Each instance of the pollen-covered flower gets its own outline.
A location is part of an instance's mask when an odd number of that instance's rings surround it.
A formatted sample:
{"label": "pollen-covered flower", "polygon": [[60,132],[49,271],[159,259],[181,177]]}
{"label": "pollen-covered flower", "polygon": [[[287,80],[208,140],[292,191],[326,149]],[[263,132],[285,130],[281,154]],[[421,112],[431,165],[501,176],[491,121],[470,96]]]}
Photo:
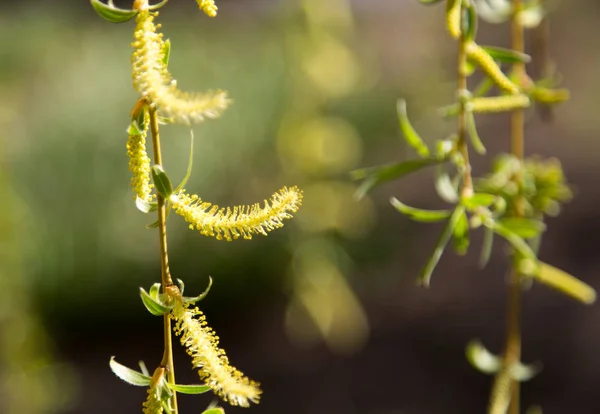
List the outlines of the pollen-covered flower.
{"label": "pollen-covered flower", "polygon": [[218,347],[219,339],[211,328],[207,326],[203,313],[197,308],[189,308],[179,300],[170,316],[175,320],[175,333],[180,336],[181,344],[185,347],[192,360],[194,367],[198,368],[200,377],[217,395],[230,404],[236,406],[248,407],[250,402],[258,403],[261,395],[259,384],[251,380],[231,365],[224,351]]}
{"label": "pollen-covered flower", "polygon": [[229,101],[225,92],[221,91],[214,91],[191,94],[179,90],[167,69],[163,37],[157,30],[160,26],[154,25],[154,19],[157,13],[153,13],[148,10],[142,10],[137,14],[133,46],[135,50],[132,59],[133,70],[132,70],[134,86],[150,104],[156,106],[162,116],[171,119],[175,122],[187,125],[201,122],[207,118],[215,118],[228,106]]}
{"label": "pollen-covered flower", "polygon": [[149,201],[152,196],[151,194],[153,186],[150,182],[151,170],[151,161],[147,154],[146,143],[148,124],[146,115],[144,115],[144,125],[140,125],[140,130],[136,130],[130,129],[126,147],[129,160],[129,169],[132,173],[131,184],[132,190],[137,197],[145,201]]}
{"label": "pollen-covered flower", "polygon": [[184,217],[189,224],[190,229],[198,229],[202,235],[215,237],[219,240],[231,241],[240,237],[251,239],[253,234],[261,234],[266,235],[270,231],[283,226],[282,220],[292,218],[292,213],[296,212],[302,203],[302,192],[296,187],[284,188],[272,196],[270,202],[264,200],[264,208],[258,202],[250,206],[239,206],[222,208],[202,200],[196,195],[189,195],[182,192],[170,197],[170,201],[176,213]]}
{"label": "pollen-covered flower", "polygon": [[159,399],[157,393],[157,389],[154,387],[150,387],[147,392],[147,398],[143,404],[143,414],[162,414],[164,411],[162,403]]}
{"label": "pollen-covered flower", "polygon": [[214,0],[196,0],[201,10],[206,14],[211,17],[215,17],[217,13],[218,8],[217,7]]}
{"label": "pollen-covered flower", "polygon": [[147,391],[147,397],[143,405],[143,414],[160,414],[164,413],[165,398],[166,396],[164,392],[166,385],[165,373],[166,373],[165,368],[159,367],[154,373],[151,380],[150,386]]}

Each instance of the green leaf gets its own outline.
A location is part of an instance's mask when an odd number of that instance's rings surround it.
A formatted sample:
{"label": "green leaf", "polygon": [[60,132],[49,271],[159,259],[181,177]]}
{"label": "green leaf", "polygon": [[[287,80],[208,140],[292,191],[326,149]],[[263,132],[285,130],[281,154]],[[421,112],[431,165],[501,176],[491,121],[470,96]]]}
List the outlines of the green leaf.
{"label": "green leaf", "polygon": [[114,357],[111,357],[109,364],[111,369],[115,375],[124,381],[132,385],[139,386],[149,386],[151,379],[150,377],[127,367],[122,365],[115,361]]}
{"label": "green leaf", "polygon": [[195,303],[204,299],[207,295],[212,287],[213,281],[212,277],[209,276],[209,283],[207,287],[203,293],[195,297],[183,297],[184,304],[185,303]]}
{"label": "green leaf", "polygon": [[408,216],[412,219],[416,221],[423,222],[434,222],[441,221],[448,218],[452,212],[449,210],[427,210],[415,208],[409,206],[404,204],[394,197],[390,199],[391,204],[400,212]]}
{"label": "green leaf", "polygon": [[90,0],[91,5],[102,18],[111,22],[115,23],[119,23],[128,21],[135,17],[139,12],[136,10],[130,10],[122,9],[115,7],[110,1],[110,4],[105,4],[97,0]]}
{"label": "green leaf", "polygon": [[[145,225],[146,229],[156,228],[159,226],[160,222],[160,220],[158,219],[152,223]],[[168,218],[171,210],[171,206],[170,203],[167,203],[165,218],[165,219]]]}
{"label": "green leaf", "polygon": [[175,190],[176,193],[179,192],[184,189],[184,188],[187,183],[192,171],[193,163],[194,143],[194,139],[193,130],[190,130],[190,153],[188,161],[188,165],[184,177],[180,183]]}
{"label": "green leaf", "polygon": [[362,198],[374,187],[380,184],[397,179],[426,167],[438,164],[446,160],[438,158],[428,158],[422,159],[411,160],[393,164],[356,170],[352,172],[352,176],[355,180],[364,179],[356,191],[355,196],[358,200]]}
{"label": "green leaf", "polygon": [[476,88],[472,93],[472,97],[481,97],[487,94],[491,89],[494,85],[493,81],[488,77],[484,77]]}
{"label": "green leaf", "polygon": [[153,181],[158,193],[165,199],[167,199],[171,196],[173,192],[173,188],[170,180],[166,174],[162,166],[156,164],[152,166],[152,173]]}
{"label": "green leaf", "polygon": [[596,291],[589,285],[566,272],[541,261],[540,264],[539,273],[534,275],[534,277],[537,281],[555,289],[569,296],[586,304],[591,304],[595,302],[596,298]]}
{"label": "green leaf", "polygon": [[444,0],[418,0],[421,4],[428,5],[433,5],[439,3]]}
{"label": "green leaf", "polygon": [[205,393],[211,390],[211,387],[206,385],[188,385],[170,384],[169,382],[168,387],[177,392],[185,394],[191,394],[193,395]]}
{"label": "green leaf", "polygon": [[419,278],[419,283],[425,286],[429,286],[432,273],[437,265],[448,243],[461,216],[464,212],[464,206],[460,205],[455,208],[455,209],[446,224],[442,232],[432,255],[428,262],[422,271]]}
{"label": "green leaf", "polygon": [[215,407],[215,408],[208,409],[203,412],[202,414],[224,414],[225,412],[223,408],[219,407]]}
{"label": "green leaf", "polygon": [[170,55],[170,45],[171,47],[170,39],[167,39],[163,44],[162,51],[164,55],[162,61],[165,66],[168,66]]}
{"label": "green leaf", "polygon": [[163,7],[169,0],[164,0],[154,5],[149,6],[149,10],[152,11],[158,10],[159,9]]}
{"label": "green leaf", "polygon": [[483,155],[486,153],[486,149],[478,133],[476,126],[475,118],[473,112],[467,110],[467,130],[470,141],[475,151],[481,155]]}
{"label": "green leaf", "polygon": [[440,167],[436,172],[435,189],[439,196],[445,201],[452,204],[458,202],[458,192],[449,175],[444,169]]}
{"label": "green leaf", "polygon": [[462,255],[466,254],[469,246],[469,224],[467,216],[464,209],[463,210],[458,219],[453,232],[453,240],[454,248],[457,254]]}
{"label": "green leaf", "polygon": [[138,123],[135,120],[131,122],[127,130],[127,134],[129,135],[133,135],[137,136],[142,135],[142,132],[139,127]]}
{"label": "green leaf", "polygon": [[509,367],[509,373],[511,378],[515,380],[520,382],[524,382],[528,381],[536,376],[541,370],[542,366],[540,363],[530,364],[527,365],[520,362],[518,362]]}
{"label": "green leaf", "polygon": [[136,199],[135,203],[138,210],[146,214],[157,210],[158,209],[158,205],[156,202],[144,200],[138,197],[136,197]]}
{"label": "green leaf", "polygon": [[462,204],[469,210],[475,209],[481,207],[489,207],[495,202],[497,197],[495,195],[486,193],[475,193],[470,197],[461,199]]}
{"label": "green leaf", "polygon": [[476,36],[477,32],[478,20],[475,5],[471,2],[467,2],[466,5],[465,33],[465,37],[467,41],[472,41]]}
{"label": "green leaf", "polygon": [[408,145],[410,145],[422,158],[426,158],[430,156],[430,150],[423,140],[414,129],[408,118],[406,105],[406,101],[400,98],[397,102],[397,112],[401,130]]}
{"label": "green leaf", "polygon": [[487,264],[490,258],[492,250],[494,237],[494,232],[490,228],[484,227],[484,233],[481,252],[479,264],[480,268],[484,268]]}
{"label": "green leaf", "polygon": [[506,217],[498,220],[498,223],[512,232],[525,239],[533,238],[539,236],[546,229],[546,225],[541,221],[533,219],[517,217]]}
{"label": "green leaf", "polygon": [[173,307],[171,306],[167,306],[159,301],[159,300],[154,298],[150,295],[142,288],[140,288],[140,295],[143,303],[147,309],[150,313],[156,316],[161,316],[170,312]]}
{"label": "green leaf", "polygon": [[149,291],[149,293],[150,297],[156,300],[158,299],[160,292],[161,284],[159,283],[154,283],[151,287]]}
{"label": "green leaf", "polygon": [[150,374],[144,362],[145,361],[140,360],[138,363],[141,371],[143,375],[148,376],[150,376]]}
{"label": "green leaf", "polygon": [[491,226],[494,232],[507,240],[513,247],[523,258],[528,259],[537,264],[538,262],[537,258],[535,254],[531,249],[529,245],[518,235],[502,225],[500,223],[494,222]]}
{"label": "green leaf", "polygon": [[499,357],[491,353],[484,347],[480,341],[476,340],[472,340],[467,346],[466,351],[466,355],[468,360],[474,368],[485,374],[495,374],[499,372],[502,367],[502,359]]}
{"label": "green leaf", "polygon": [[531,57],[524,53],[500,47],[490,46],[482,46],[482,50],[483,49],[495,60],[503,63],[507,63],[511,64],[516,63],[528,63],[531,61]]}

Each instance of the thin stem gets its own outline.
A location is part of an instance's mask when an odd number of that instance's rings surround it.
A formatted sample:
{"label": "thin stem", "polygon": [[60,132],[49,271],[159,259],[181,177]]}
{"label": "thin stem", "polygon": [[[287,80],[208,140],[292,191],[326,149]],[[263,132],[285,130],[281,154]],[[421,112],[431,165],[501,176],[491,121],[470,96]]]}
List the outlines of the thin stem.
{"label": "thin stem", "polygon": [[[161,267],[161,280],[163,291],[164,292],[174,285],[170,274],[168,260],[166,225],[166,214],[165,201],[161,195],[157,193],[158,215],[158,223],[160,247]],[[169,383],[175,384],[175,379],[173,357],[172,341],[171,320],[167,313],[164,317],[164,353],[161,363],[167,370]],[[158,118],[155,108],[150,107],[149,112],[154,158],[154,163],[158,165],[162,165],[162,157],[160,141]],[[173,414],[178,414],[176,393],[173,393],[172,403],[174,409]]]}
{"label": "thin stem", "polygon": [[[505,366],[510,366],[520,361],[521,355],[521,346],[522,342],[520,324],[521,302],[521,276],[514,262],[511,271],[508,282],[507,319],[506,347],[504,357]],[[511,154],[523,162],[524,152],[524,109],[517,109],[511,113],[511,140]],[[518,52],[524,52],[524,31],[518,17],[523,5],[523,0],[512,0],[513,9],[511,21],[511,48]],[[520,414],[520,389],[518,381],[511,380],[510,390],[511,394],[510,404],[506,414]],[[518,62],[513,65],[513,72],[519,85],[521,85],[526,73],[524,63]],[[523,216],[522,203],[517,199],[516,208],[516,215]],[[518,172],[513,179],[520,188],[522,181],[522,173]]]}
{"label": "thin stem", "polygon": [[462,194],[463,197],[470,197],[473,193],[473,187],[467,140],[467,110],[465,106],[465,96],[468,92],[467,75],[467,42],[465,26],[465,13],[463,9],[461,12],[461,35],[459,39],[458,52],[457,73],[458,77],[457,86],[457,93],[459,102],[458,125],[458,135],[457,146],[463,157],[464,163]]}

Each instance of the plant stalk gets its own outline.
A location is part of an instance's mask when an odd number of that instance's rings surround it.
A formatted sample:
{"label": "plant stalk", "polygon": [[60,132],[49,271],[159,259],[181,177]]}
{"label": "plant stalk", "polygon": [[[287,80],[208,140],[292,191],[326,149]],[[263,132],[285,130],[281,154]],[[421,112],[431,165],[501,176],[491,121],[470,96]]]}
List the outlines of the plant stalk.
{"label": "plant stalk", "polygon": [[[170,273],[168,261],[166,223],[166,214],[165,201],[161,195],[157,193],[158,215],[158,223],[160,247],[161,267],[161,283],[164,294],[169,287],[173,286],[173,282]],[[172,338],[171,322],[169,314],[164,314],[164,351],[161,365],[167,369],[169,383],[175,384],[175,378],[173,357]],[[158,118],[156,108],[150,107],[149,112],[154,158],[154,163],[162,166],[162,157],[160,141]],[[174,391],[172,399],[173,413],[178,414],[176,393]]]}
{"label": "plant stalk", "polygon": [[[521,292],[522,288],[521,277],[515,260],[509,276],[508,285],[506,343],[504,358],[504,363],[507,367],[519,362],[521,357],[521,347],[522,341],[520,324],[521,302]],[[512,112],[510,120],[510,152],[523,163],[524,153],[524,109],[517,109]],[[511,33],[511,48],[518,52],[524,52],[524,30],[518,18],[523,6],[523,0],[512,0]],[[507,414],[520,414],[520,383],[512,378],[510,384],[510,402]],[[518,62],[513,65],[513,71],[518,85],[522,85],[525,74],[525,68],[524,63]],[[521,189],[522,185],[522,174],[521,169],[512,179]],[[515,215],[520,216],[524,215],[522,203],[517,199]]]}
{"label": "plant stalk", "polygon": [[467,42],[465,26],[465,12],[463,8],[461,12],[460,24],[461,28],[461,34],[459,40],[457,66],[457,92],[459,104],[457,140],[457,147],[461,153],[464,161],[463,182],[461,192],[461,196],[467,198],[471,197],[473,193],[473,185],[471,173],[471,167],[469,159],[469,154],[467,140],[467,112],[465,100],[464,98],[468,91],[467,76]]}

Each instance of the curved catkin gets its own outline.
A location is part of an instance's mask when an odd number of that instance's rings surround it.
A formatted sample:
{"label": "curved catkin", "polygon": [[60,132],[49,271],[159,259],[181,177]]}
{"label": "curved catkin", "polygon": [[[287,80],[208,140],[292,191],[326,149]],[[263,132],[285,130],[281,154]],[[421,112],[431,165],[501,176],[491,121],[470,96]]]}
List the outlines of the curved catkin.
{"label": "curved catkin", "polygon": [[519,95],[507,95],[488,97],[480,97],[471,99],[467,104],[470,111],[474,113],[496,113],[509,111],[517,109],[522,109],[528,107],[530,104],[530,98],[526,95],[521,94]]}
{"label": "curved catkin", "polygon": [[461,35],[461,20],[462,4],[462,0],[447,0],[446,7],[446,21],[448,30],[450,34],[454,39],[458,39]]}
{"label": "curved catkin", "polygon": [[504,74],[498,65],[490,55],[480,46],[473,42],[469,42],[466,50],[469,59],[478,64],[482,71],[502,90],[511,94],[517,94],[521,92],[521,89]]}
{"label": "curved catkin", "polygon": [[292,213],[296,212],[302,203],[302,192],[296,187],[284,188],[272,196],[270,202],[266,201],[263,208],[259,203],[249,206],[239,206],[222,208],[202,200],[196,195],[189,195],[182,192],[176,195],[171,196],[170,201],[176,213],[184,217],[186,221],[190,224],[189,228],[198,230],[203,235],[215,237],[219,240],[231,241],[238,238],[251,239],[253,234],[261,234],[265,235],[272,230],[284,226],[282,220],[292,218]]}
{"label": "curved catkin", "polygon": [[193,366],[199,369],[199,376],[215,393],[225,401],[235,406],[248,407],[251,403],[259,403],[261,392],[258,384],[230,365],[227,357],[224,351],[218,347],[219,339],[211,328],[207,326],[203,313],[197,308],[190,309],[179,301],[170,315],[175,321],[174,331],[180,336],[181,344],[185,347],[187,352],[192,358]]}
{"label": "curved catkin", "polygon": [[218,8],[215,4],[215,0],[196,0],[199,7],[204,13],[210,17],[216,17]]}
{"label": "curved catkin", "polygon": [[153,186],[150,181],[151,179],[151,161],[147,153],[146,142],[148,127],[147,117],[145,114],[144,119],[144,123],[139,131],[130,130],[128,140],[126,145],[129,162],[129,169],[132,173],[131,184],[132,190],[137,198],[148,201],[152,198],[152,190]]}
{"label": "curved catkin", "polygon": [[135,50],[132,59],[132,70],[133,82],[136,89],[150,104],[156,106],[161,115],[177,123],[188,125],[201,122],[208,118],[218,117],[230,104],[225,91],[214,91],[192,94],[180,91],[168,71],[165,61],[164,43],[162,34],[156,32],[160,26],[154,25],[154,19],[157,14],[143,9],[137,14],[133,46]]}
{"label": "curved catkin", "polygon": [[145,414],[162,414],[164,411],[162,403],[158,397],[158,390],[156,386],[150,386],[147,391],[147,398],[143,404],[143,408],[142,413]]}

